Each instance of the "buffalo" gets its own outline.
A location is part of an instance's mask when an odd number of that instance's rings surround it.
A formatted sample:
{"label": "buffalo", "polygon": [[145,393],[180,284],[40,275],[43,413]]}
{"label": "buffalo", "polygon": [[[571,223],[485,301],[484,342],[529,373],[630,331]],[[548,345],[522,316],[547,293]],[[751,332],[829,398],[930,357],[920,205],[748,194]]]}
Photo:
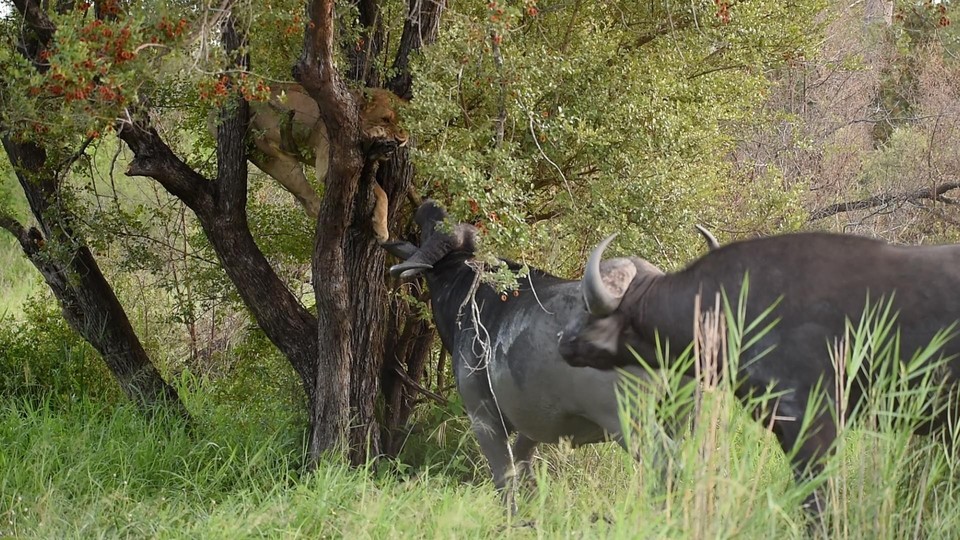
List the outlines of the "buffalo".
{"label": "buffalo", "polygon": [[[557,347],[563,325],[583,309],[579,281],[561,279],[533,267],[518,279],[519,289],[503,294],[481,280],[481,264],[474,259],[478,229],[462,223],[444,231],[445,210],[429,199],[419,207],[414,217],[421,230],[420,248],[408,242],[387,242],[382,247],[404,261],[391,267],[391,275],[406,278],[424,274],[429,288],[435,324],[443,346],[450,352],[455,380],[483,454],[489,464],[495,485],[512,508],[513,487],[507,485],[515,477],[531,478],[530,462],[537,445],[567,439],[575,446],[607,440],[623,441],[615,391],[620,374],[588,367],[574,367],[564,362]],[[639,365],[624,368],[638,377],[647,378],[646,372]],[[706,230],[700,230],[712,249],[716,241]],[[520,271],[520,265],[504,260],[511,270]],[[511,448],[508,440],[513,433],[518,434]],[[670,439],[659,430],[665,444]]]}
{"label": "buffalo", "polygon": [[[830,352],[837,339],[843,337],[847,321],[859,321],[869,303],[883,298],[891,304],[899,334],[899,357],[908,360],[946,328],[947,342],[930,362],[941,361],[943,388],[952,389],[960,371],[960,340],[952,339],[952,327],[960,318],[960,245],[902,247],[859,236],[808,232],[739,241],[712,250],[679,272],[665,273],[643,259],[632,257],[601,261],[603,252],[614,236],[608,237],[591,253],[582,281],[584,308],[565,327],[559,349],[570,366],[604,369],[638,365],[637,357],[657,369],[677,360],[677,354],[657,355],[657,343],[667,342],[674,353],[694,340],[695,301],[698,294],[707,305],[721,292],[735,303],[746,282],[746,321],[752,321],[766,311],[775,324],[760,340],[741,353],[734,392],[742,401],[771,389],[778,394],[773,429],[782,448],[791,457],[797,477],[818,472],[838,433],[835,410],[830,395],[804,419],[812,399],[816,388],[833,390],[836,376]],[[956,393],[941,402],[951,407],[930,407],[931,420],[921,424],[918,431],[937,429],[956,411]],[[873,381],[867,380],[852,386],[848,411],[861,400]],[[868,377],[879,371],[875,366],[857,377]],[[803,421],[809,421],[808,433],[801,437]],[[820,505],[815,493],[806,504]]]}

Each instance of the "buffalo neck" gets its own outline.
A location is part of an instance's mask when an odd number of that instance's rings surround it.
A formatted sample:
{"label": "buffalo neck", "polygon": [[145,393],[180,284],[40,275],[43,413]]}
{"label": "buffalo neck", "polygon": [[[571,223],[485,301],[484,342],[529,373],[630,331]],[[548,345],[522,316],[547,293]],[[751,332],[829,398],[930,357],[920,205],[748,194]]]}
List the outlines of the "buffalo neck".
{"label": "buffalo neck", "polygon": [[630,307],[627,313],[634,335],[628,342],[647,363],[654,364],[658,359],[657,338],[661,348],[669,346],[669,355],[662,355],[667,367],[676,359],[676,355],[687,347],[693,339],[694,304],[697,287],[689,287],[687,276],[680,274],[663,274],[646,277],[640,282],[632,286],[625,299]]}
{"label": "buffalo neck", "polygon": [[443,344],[448,350],[452,350],[454,336],[461,325],[466,326],[469,320],[469,307],[468,296],[476,289],[475,293],[478,304],[493,299],[487,299],[489,287],[484,285],[477,286],[475,282],[478,277],[477,271],[468,264],[472,254],[464,252],[455,252],[446,256],[435,264],[433,269],[426,273],[426,280],[429,287],[436,328]]}
{"label": "buffalo neck", "polygon": [[[495,332],[497,321],[503,321],[506,314],[515,314],[519,311],[532,310],[540,311],[544,309],[535,295],[525,293],[534,287],[546,295],[557,286],[575,286],[576,282],[561,279],[535,268],[530,267],[528,276],[518,280],[519,291],[503,295],[488,284],[479,281],[478,271],[470,262],[473,256],[471,252],[453,252],[438,262],[425,274],[430,291],[435,323],[442,342],[448,350],[453,351],[455,336],[461,335],[462,330],[474,328],[471,310],[475,307],[482,315],[487,331]],[[501,259],[511,270],[518,271],[521,266],[510,261]]]}

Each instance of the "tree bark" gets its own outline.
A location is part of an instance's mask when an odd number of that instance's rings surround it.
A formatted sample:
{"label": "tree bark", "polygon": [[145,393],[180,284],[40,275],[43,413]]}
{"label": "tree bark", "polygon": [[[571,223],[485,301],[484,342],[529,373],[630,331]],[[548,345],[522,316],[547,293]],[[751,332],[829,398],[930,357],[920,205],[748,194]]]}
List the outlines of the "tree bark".
{"label": "tree bark", "polygon": [[409,0],[406,18],[397,53],[392,68],[394,76],[386,86],[397,95],[406,99],[412,99],[412,75],[410,71],[410,54],[433,42],[438,34],[440,17],[445,7],[445,0]]}
{"label": "tree bark", "polygon": [[329,137],[330,158],[325,192],[317,222],[312,262],[313,282],[318,314],[318,358],[311,417],[312,429],[308,447],[310,464],[314,466],[321,455],[328,452],[341,453],[347,450],[350,416],[349,399],[353,351],[351,333],[354,323],[350,299],[354,297],[345,259],[346,234],[354,213],[354,201],[359,185],[364,162],[361,146],[359,105],[340,77],[334,65],[334,0],[315,0],[308,5],[309,23],[305,32],[304,49],[293,75],[318,103]]}
{"label": "tree bark", "polygon": [[345,258],[347,273],[353,285],[351,297],[355,322],[350,337],[353,359],[350,372],[349,401],[353,422],[348,438],[351,464],[361,464],[381,454],[379,425],[376,415],[376,401],[379,396],[379,382],[384,353],[383,346],[387,329],[386,304],[386,289],[383,276],[385,254],[374,239],[370,223],[370,216],[373,211],[372,182],[376,181],[374,174],[377,163],[369,163],[365,169],[360,191],[365,196],[358,196],[350,230],[346,237]]}
{"label": "tree bark", "polygon": [[48,169],[46,152],[41,146],[27,142],[21,143],[4,136],[3,145],[40,228],[26,228],[8,216],[0,217],[0,225],[15,236],[26,256],[39,271],[57,299],[67,322],[99,352],[126,395],[142,409],[152,413],[162,405],[185,419],[189,416],[175,389],[166,383],[151,361],[138,338],[124,310],[89,249],[70,227],[72,217],[67,209],[54,204],[63,172]]}
{"label": "tree bark", "polygon": [[[392,456],[398,455],[402,448],[404,428],[411,418],[417,394],[422,391],[413,384],[422,385],[434,335],[433,327],[428,322],[411,313],[404,302],[396,301],[391,304],[390,327],[402,331],[387,337],[385,364],[382,371],[381,383],[384,397],[384,412],[383,448],[385,453]],[[419,296],[419,301],[429,301],[429,297],[425,292]]]}
{"label": "tree bark", "polygon": [[[236,94],[232,102],[223,108],[217,133],[218,177],[212,181],[203,177],[178,158],[144,116],[120,125],[119,136],[135,154],[126,174],[153,178],[193,211],[224,269],[245,304],[264,333],[288,359],[302,381],[309,402],[313,401],[313,387],[316,376],[316,335],[317,320],[298,300],[279,277],[255,242],[249,228],[246,210],[247,182],[247,146],[245,138],[249,122],[249,105]],[[236,32],[232,19],[227,18],[223,34],[225,48],[232,54],[242,49],[243,39]],[[246,57],[235,57],[234,61],[244,68],[247,63]]]}

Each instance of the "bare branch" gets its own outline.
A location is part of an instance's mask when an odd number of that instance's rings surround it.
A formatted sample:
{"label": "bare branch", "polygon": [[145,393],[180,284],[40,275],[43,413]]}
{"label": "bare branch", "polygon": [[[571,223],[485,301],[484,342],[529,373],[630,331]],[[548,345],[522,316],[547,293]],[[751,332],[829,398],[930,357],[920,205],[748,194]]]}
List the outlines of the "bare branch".
{"label": "bare branch", "polygon": [[899,202],[916,202],[925,199],[946,202],[944,194],[960,187],[960,182],[949,182],[930,187],[922,188],[914,191],[889,194],[880,194],[853,201],[837,203],[812,211],[808,221],[816,221],[836,214],[879,207]]}
{"label": "bare branch", "polygon": [[402,382],[406,385],[436,402],[441,405],[447,405],[447,400],[443,397],[426,388],[407,374],[400,365],[394,365],[393,369],[397,374]]}

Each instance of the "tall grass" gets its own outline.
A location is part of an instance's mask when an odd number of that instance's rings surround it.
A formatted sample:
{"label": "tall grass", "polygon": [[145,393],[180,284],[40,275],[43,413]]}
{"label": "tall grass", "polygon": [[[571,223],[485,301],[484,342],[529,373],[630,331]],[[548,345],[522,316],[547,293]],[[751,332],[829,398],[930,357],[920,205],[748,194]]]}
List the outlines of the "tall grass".
{"label": "tall grass", "polygon": [[[809,536],[825,538],[960,538],[960,481],[957,477],[956,458],[947,448],[956,447],[957,429],[951,424],[936,438],[916,434],[957,395],[944,393],[946,360],[938,351],[955,333],[953,325],[938,333],[927,347],[908,358],[897,358],[900,342],[891,300],[869,303],[861,319],[848,325],[844,337],[831,348],[836,377],[834,385],[823,388],[806,412],[808,423],[822,407],[830,407],[840,431],[834,454],[826,462],[823,472],[808,482],[794,483],[789,462],[772,435],[772,421],[790,421],[776,416],[777,393],[754,396],[742,405],[733,396],[736,379],[719,373],[736,373],[742,351],[757,343],[774,326],[770,308],[751,323],[745,319],[746,289],[736,305],[717,296],[711,310],[698,311],[695,342],[680,355],[672,370],[653,373],[659,376],[654,388],[636,378],[624,383],[621,397],[622,415],[631,436],[649,439],[650,425],[659,417],[689,418],[689,428],[675,455],[677,464],[662,493],[663,509],[676,515],[663,525],[674,536],[689,538]],[[817,517],[798,510],[799,504],[816,488],[826,499],[825,511]],[[763,426],[748,415],[746,411],[766,411],[771,420]],[[682,378],[683,371],[697,373],[693,380]],[[660,403],[650,403],[649,394],[660,395]],[[864,395],[855,405],[853,396]]]}
{"label": "tall grass", "polygon": [[[851,422],[843,421],[837,452],[814,483],[795,483],[787,460],[767,427],[756,422],[732,395],[732,379],[718,375],[745,345],[754,343],[771,321],[745,323],[741,305],[717,305],[702,318],[696,343],[681,354],[681,369],[659,372],[654,395],[632,380],[625,381],[621,400],[630,446],[640,458],[639,462],[613,444],[574,449],[564,445],[543,448],[535,465],[538,489],[523,493],[518,516],[506,516],[464,418],[425,409],[400,460],[354,469],[326,460],[311,474],[302,473],[304,425],[277,412],[221,402],[194,380],[179,388],[197,421],[190,433],[173,420],[144,421],[132,408],[81,400],[65,404],[0,398],[0,537],[37,538],[324,538],[809,538],[960,538],[959,491],[955,461],[937,439],[915,435],[909,429],[929,415],[938,383],[934,346],[908,361],[896,362],[870,391]],[[896,337],[887,309],[879,307],[855,324],[836,346],[840,384],[825,389],[825,396],[842,410],[863,369],[881,369],[875,355],[894,349]],[[823,519],[812,519],[799,505],[815,486],[827,497]],[[669,446],[657,434],[656,419],[665,419],[670,433],[685,433]],[[669,457],[665,475],[651,457],[658,450]],[[761,396],[752,405],[774,407],[776,396]],[[700,373],[699,381],[680,376],[684,366]]]}

